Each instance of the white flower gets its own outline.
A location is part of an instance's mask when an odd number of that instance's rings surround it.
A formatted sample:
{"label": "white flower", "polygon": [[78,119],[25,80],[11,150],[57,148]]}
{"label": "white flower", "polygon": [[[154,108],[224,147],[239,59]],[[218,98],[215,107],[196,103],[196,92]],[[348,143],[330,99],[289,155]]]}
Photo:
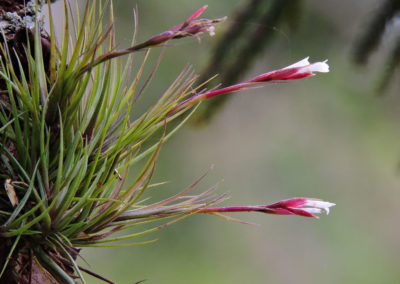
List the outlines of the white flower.
{"label": "white flower", "polygon": [[207,32],[208,32],[210,36],[214,36],[215,34],[215,28],[212,24],[211,26],[207,28]]}
{"label": "white flower", "polygon": [[302,60],[284,68],[283,69],[295,68],[299,68],[300,69],[296,72],[299,73],[310,73],[314,74],[314,72],[318,72],[325,73],[329,72],[329,65],[327,64],[327,60],[320,62],[310,63],[308,59],[310,58],[308,57],[307,57]]}
{"label": "white flower", "polygon": [[311,214],[320,214],[322,213],[322,209],[318,208],[301,208],[302,210],[307,212]]}
{"label": "white flower", "polygon": [[329,212],[329,208],[336,205],[336,204],[329,202],[324,201],[316,199],[307,199],[304,205],[309,207],[311,208],[301,208],[304,210],[310,213],[315,213],[319,214],[323,212],[321,211],[324,210],[328,216]]}

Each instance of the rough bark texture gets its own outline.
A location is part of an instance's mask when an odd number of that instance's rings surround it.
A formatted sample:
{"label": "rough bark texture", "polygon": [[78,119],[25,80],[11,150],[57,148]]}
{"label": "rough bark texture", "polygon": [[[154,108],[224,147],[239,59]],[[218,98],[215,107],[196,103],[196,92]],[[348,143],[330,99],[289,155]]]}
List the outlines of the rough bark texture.
{"label": "rough bark texture", "polygon": [[24,9],[24,3],[27,1],[21,0],[1,0],[0,2],[1,10],[2,8],[1,12],[19,12],[23,7]]}
{"label": "rough bark texture", "polygon": [[[28,76],[28,63],[26,53],[29,40],[29,46],[33,47],[33,41],[34,35],[33,30],[35,23],[35,1],[17,0],[18,1],[6,0],[0,0],[0,28],[4,31],[5,39],[0,35],[0,43],[4,45],[5,40],[7,43],[8,49],[10,52],[11,62],[17,75],[20,76],[20,71],[18,67],[20,61],[23,68],[23,72]],[[49,68],[50,44],[48,35],[43,31],[41,41],[42,45],[44,62],[47,69]],[[6,91],[6,86],[4,80],[0,80],[0,94]],[[38,14],[38,22],[42,27],[43,23],[40,12]],[[25,1],[28,4],[24,5]],[[3,95],[3,100],[5,99]]]}

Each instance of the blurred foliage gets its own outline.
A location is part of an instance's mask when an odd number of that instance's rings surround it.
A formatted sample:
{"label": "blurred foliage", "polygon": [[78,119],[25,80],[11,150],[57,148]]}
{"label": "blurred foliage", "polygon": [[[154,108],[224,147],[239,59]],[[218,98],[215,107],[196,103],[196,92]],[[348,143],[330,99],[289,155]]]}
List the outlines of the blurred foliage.
{"label": "blurred foliage", "polygon": [[[387,31],[387,27],[391,21],[394,21],[396,17],[400,12],[400,1],[396,0],[387,0],[382,2],[380,6],[376,11],[374,9],[374,14],[365,30],[360,31],[360,36],[358,40],[355,44],[353,53],[355,62],[361,65],[366,63],[371,55],[380,45],[385,35],[385,31]],[[397,40],[394,44],[393,48],[389,53],[386,60],[386,67],[382,73],[381,78],[378,84],[377,89],[378,93],[381,94],[388,88],[390,80],[393,78],[396,68],[400,65],[400,35],[397,35]]]}

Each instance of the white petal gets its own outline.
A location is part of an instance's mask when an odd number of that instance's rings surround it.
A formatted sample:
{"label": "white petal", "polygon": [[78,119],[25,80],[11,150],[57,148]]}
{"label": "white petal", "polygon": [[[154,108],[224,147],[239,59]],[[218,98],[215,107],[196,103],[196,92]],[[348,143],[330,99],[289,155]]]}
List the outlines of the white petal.
{"label": "white petal", "polygon": [[305,206],[308,206],[316,208],[320,208],[326,211],[327,214],[329,214],[329,208],[336,205],[336,204],[320,200],[308,199],[305,204]]}
{"label": "white petal", "polygon": [[322,209],[318,208],[302,208],[302,210],[309,212],[307,213],[316,214],[320,214],[322,213]]}
{"label": "white petal", "polygon": [[213,26],[209,26],[207,30],[210,36],[214,36],[215,34],[215,27]]}
{"label": "white petal", "polygon": [[329,72],[329,65],[328,65],[325,60],[324,62],[319,62],[313,63],[307,66],[305,66],[301,68],[296,72],[300,73],[309,73],[320,72],[325,73]]}
{"label": "white petal", "polygon": [[332,203],[317,199],[307,199],[306,203],[305,201],[305,206],[315,207],[320,208],[331,207],[337,204]]}
{"label": "white petal", "polygon": [[329,66],[326,62],[328,61],[326,60],[323,62],[317,62],[310,65],[310,70],[313,72],[320,72],[325,73],[329,72]]}
{"label": "white petal", "polygon": [[309,66],[310,64],[308,59],[310,58],[308,57],[305,58],[289,66],[282,68],[283,69],[293,68],[298,67],[302,67]]}

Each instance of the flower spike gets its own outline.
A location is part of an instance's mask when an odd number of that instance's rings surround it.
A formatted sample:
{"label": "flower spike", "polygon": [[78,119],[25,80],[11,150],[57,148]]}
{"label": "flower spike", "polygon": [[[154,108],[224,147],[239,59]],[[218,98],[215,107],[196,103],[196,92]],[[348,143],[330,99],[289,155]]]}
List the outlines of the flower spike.
{"label": "flower spike", "polygon": [[[184,107],[192,105],[204,100],[221,95],[235,92],[243,90],[247,88],[253,87],[261,83],[276,82],[299,79],[315,75],[315,72],[325,73],[329,72],[329,65],[327,64],[327,60],[320,62],[310,63],[308,57],[300,61],[289,66],[276,70],[261,74],[247,81],[230,86],[214,90],[211,90],[193,95],[192,97],[178,103],[175,107],[170,110],[168,114],[171,114],[183,108]],[[208,30],[212,35],[213,31],[209,25],[207,28],[203,28],[203,30]]]}
{"label": "flower spike", "polygon": [[322,62],[309,63],[309,57],[307,57],[302,60],[293,64],[278,70],[273,71],[266,73],[260,75],[249,81],[252,82],[260,82],[277,81],[281,81],[299,79],[315,75],[314,71],[315,72],[325,73],[329,72],[329,66],[326,60]]}
{"label": "flower spike", "polygon": [[199,211],[202,213],[211,213],[242,212],[259,212],[268,214],[285,215],[296,215],[306,217],[320,218],[316,214],[320,214],[324,212],[329,215],[329,208],[336,205],[336,204],[318,199],[312,198],[293,198],[291,199],[283,200],[272,204],[266,205],[244,206],[221,207],[211,208],[206,208]]}
{"label": "flower spike", "polygon": [[189,17],[188,18],[181,27],[182,28],[186,27],[188,24],[200,16],[208,7],[208,5],[205,5],[203,6],[196,11]]}
{"label": "flower spike", "polygon": [[112,51],[102,55],[97,58],[90,63],[84,66],[81,70],[81,74],[82,74],[99,64],[117,57],[140,51],[165,44],[170,40],[175,39],[192,36],[197,37],[204,32],[208,32],[211,37],[215,34],[215,25],[226,20],[227,17],[224,17],[216,19],[209,19],[205,18],[197,19],[207,8],[209,6],[205,5],[197,10],[191,15],[184,22],[156,35],[145,41],[125,49]]}

